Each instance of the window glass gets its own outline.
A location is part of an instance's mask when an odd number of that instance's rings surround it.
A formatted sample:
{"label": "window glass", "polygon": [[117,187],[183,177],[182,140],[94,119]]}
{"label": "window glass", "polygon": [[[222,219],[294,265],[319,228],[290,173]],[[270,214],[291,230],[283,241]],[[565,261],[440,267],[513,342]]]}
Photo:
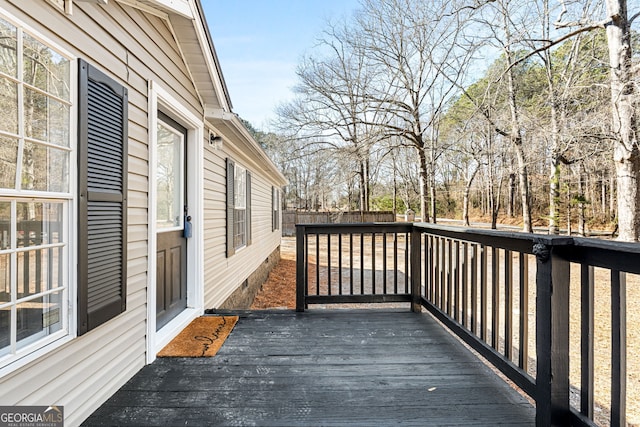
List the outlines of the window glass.
{"label": "window glass", "polygon": [[182,226],[184,204],[183,163],[183,136],[174,132],[174,131],[159,121],[157,133],[157,144],[158,150],[156,174],[157,178],[157,199],[156,203],[157,215],[157,224],[158,228],[169,228]]}
{"label": "window glass", "polygon": [[10,352],[10,334],[11,314],[10,307],[6,306],[0,308],[0,357],[5,355]]}
{"label": "window glass", "polygon": [[60,243],[62,242],[63,205],[59,203],[31,202],[17,203],[17,247],[28,247]]}
{"label": "window glass", "polygon": [[24,119],[25,133],[27,137],[47,142],[65,147],[69,145],[69,133],[70,129],[69,122],[70,118],[69,113],[69,106],[57,101],[52,98],[30,89],[25,88],[24,99]]}
{"label": "window glass", "polygon": [[246,208],[246,171],[242,167],[236,166],[235,171],[235,176],[234,183],[235,181],[234,190],[234,203],[236,208]]}
{"label": "window glass", "polygon": [[0,201],[0,250],[10,249],[11,245],[12,230],[11,227],[11,202],[5,201]]}
{"label": "window glass", "polygon": [[[10,280],[10,254],[0,254],[0,306],[4,303],[9,302],[11,297]],[[1,308],[0,310],[0,318],[1,316]]]}
{"label": "window glass", "polygon": [[18,135],[18,105],[17,84],[14,82],[4,77],[0,77],[0,111],[2,111],[2,120],[0,120],[0,130]]}
{"label": "window glass", "polygon": [[7,74],[13,77],[16,77],[17,71],[17,28],[1,18],[0,18],[0,40],[3,40],[0,44],[0,72]]}
{"label": "window glass", "polygon": [[17,305],[17,347],[20,348],[30,344],[40,338],[60,330],[62,326],[62,292],[58,292],[49,294],[23,302]]}
{"label": "window glass", "polygon": [[236,164],[234,171],[234,245],[236,249],[246,245],[246,232],[247,228],[246,207],[246,170]]}
{"label": "window glass", "polygon": [[0,188],[15,189],[16,185],[17,154],[18,152],[18,140],[16,139],[0,136]]}
{"label": "window glass", "polygon": [[64,100],[69,100],[69,87],[70,61],[29,35],[23,36],[24,50],[23,78],[25,83],[35,87]]}
{"label": "window glass", "polygon": [[69,152],[25,141],[23,153],[22,172],[22,180],[21,185],[23,190],[30,190],[52,192],[69,192],[69,173],[68,169],[69,159]]}

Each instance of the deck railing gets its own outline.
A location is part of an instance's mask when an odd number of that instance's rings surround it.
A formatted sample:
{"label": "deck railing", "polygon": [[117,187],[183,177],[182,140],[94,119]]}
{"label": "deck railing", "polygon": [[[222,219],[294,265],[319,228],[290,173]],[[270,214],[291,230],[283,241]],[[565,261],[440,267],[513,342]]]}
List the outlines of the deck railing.
{"label": "deck railing", "polygon": [[[611,319],[610,389],[609,420],[612,426],[626,426],[626,273],[640,274],[640,245],[577,238],[457,228],[425,224],[395,223],[377,224],[297,225],[297,311],[303,311],[310,304],[378,303],[407,302],[415,312],[426,309],[531,397],[536,402],[536,422],[537,426],[560,425],[594,425],[594,267],[607,270],[610,277],[610,306],[607,312]],[[572,310],[578,312],[580,342],[577,351],[580,376],[579,384],[569,384],[570,343],[569,324]],[[571,277],[579,288],[576,296],[570,297]],[[571,404],[571,390],[577,390],[579,403]]]}

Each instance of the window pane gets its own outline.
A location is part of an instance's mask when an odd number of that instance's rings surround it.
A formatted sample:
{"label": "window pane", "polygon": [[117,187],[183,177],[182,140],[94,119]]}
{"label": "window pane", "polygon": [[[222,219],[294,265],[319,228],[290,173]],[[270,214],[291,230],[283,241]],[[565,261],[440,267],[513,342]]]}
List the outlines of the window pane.
{"label": "window pane", "polygon": [[38,144],[25,141],[25,147],[23,152],[22,175],[22,190],[30,190],[56,192],[68,192],[69,179],[68,175],[69,153],[65,151],[43,146]]}
{"label": "window pane", "polygon": [[0,71],[16,78],[17,66],[17,32],[15,27],[4,20],[0,19],[0,40],[2,41],[0,44]]}
{"label": "window pane", "polygon": [[11,311],[9,307],[0,308],[0,356],[3,356],[9,353],[10,349],[10,329]]}
{"label": "window pane", "polygon": [[10,293],[10,254],[2,254],[0,257],[0,305],[10,301],[11,294]]}
{"label": "window pane", "polygon": [[65,100],[69,99],[70,61],[28,35],[25,35],[23,39],[24,45],[24,72],[23,74],[24,82]]}
{"label": "window pane", "polygon": [[246,245],[246,209],[235,209],[234,214],[234,245],[236,249]]}
{"label": "window pane", "polygon": [[183,205],[183,192],[184,188],[182,176],[183,176],[182,166],[183,162],[182,149],[183,138],[170,130],[161,123],[158,123],[158,146],[157,169],[156,175],[157,179],[157,200],[156,204],[157,216],[157,224],[158,228],[162,228],[177,227],[182,225]]}
{"label": "window pane", "polygon": [[60,279],[60,264],[62,257],[61,248],[50,248],[21,252],[17,252],[17,298],[23,298],[62,286]]}
{"label": "window pane", "polygon": [[14,139],[0,136],[0,188],[16,189],[16,170],[18,146],[18,141]]}
{"label": "window pane", "polygon": [[5,78],[0,77],[0,111],[2,111],[2,118],[0,121],[0,130],[12,133],[18,135],[18,107],[17,84]]}
{"label": "window pane", "polygon": [[18,247],[26,247],[60,243],[62,238],[63,205],[59,203],[29,202],[19,202],[17,205],[17,217]]}
{"label": "window pane", "polygon": [[10,249],[11,244],[11,238],[12,234],[11,225],[11,206],[10,202],[0,201],[0,250]]}
{"label": "window pane", "polygon": [[246,175],[245,170],[241,168],[236,166],[235,172],[234,199],[234,205],[238,208],[246,208]]}
{"label": "window pane", "polygon": [[63,293],[60,292],[37,298],[17,305],[17,332],[18,348],[25,346],[38,339],[42,338],[61,329],[62,323],[61,297]]}
{"label": "window pane", "polygon": [[25,136],[63,146],[69,146],[69,136],[70,120],[69,107],[53,99],[35,91],[25,88],[24,95],[24,114]]}

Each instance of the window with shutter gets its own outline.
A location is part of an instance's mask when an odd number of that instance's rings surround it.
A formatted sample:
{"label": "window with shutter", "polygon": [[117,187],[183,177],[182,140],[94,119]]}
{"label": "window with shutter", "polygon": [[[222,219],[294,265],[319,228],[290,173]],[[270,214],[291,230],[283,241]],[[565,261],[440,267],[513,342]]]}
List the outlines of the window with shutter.
{"label": "window with shutter", "polygon": [[17,368],[25,356],[36,350],[57,345],[55,340],[69,335],[69,313],[73,313],[73,306],[69,305],[70,281],[69,269],[73,244],[70,240],[71,210],[75,197],[69,177],[73,172],[70,163],[75,147],[71,124],[71,112],[74,104],[75,85],[71,80],[70,68],[74,61],[72,56],[26,27],[0,9],[0,112],[0,279],[0,369],[10,365]]}
{"label": "window with shutter", "polygon": [[127,182],[128,101],[126,88],[84,61],[79,61],[79,123],[78,158],[79,181],[78,316],[78,335],[82,334],[106,322],[124,311],[126,307]]}

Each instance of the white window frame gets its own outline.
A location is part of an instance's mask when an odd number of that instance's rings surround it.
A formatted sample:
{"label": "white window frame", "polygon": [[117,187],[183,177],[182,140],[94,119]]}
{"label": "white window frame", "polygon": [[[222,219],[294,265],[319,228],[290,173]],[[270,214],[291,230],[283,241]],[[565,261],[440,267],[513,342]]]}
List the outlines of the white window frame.
{"label": "white window frame", "polygon": [[[234,237],[234,246],[236,251],[237,251],[247,246],[248,236],[248,222],[250,219],[247,215],[247,169],[236,163],[234,170],[234,231],[233,229]],[[241,231],[236,225],[236,211],[244,211],[244,225]],[[236,244],[236,237],[241,233],[242,237],[242,241]],[[238,189],[242,189],[242,198],[238,194]]]}
{"label": "white window frame", "polygon": [[[18,84],[18,135],[0,131],[0,135],[19,140],[19,149],[15,174],[20,175],[22,147],[26,138],[24,127],[22,102],[24,94],[22,44],[23,34],[27,34],[70,61],[69,84],[69,144],[67,148],[37,140],[38,145],[68,151],[69,155],[68,171],[69,175],[68,192],[50,192],[16,189],[0,189],[0,201],[11,201],[11,226],[13,231],[17,230],[16,204],[22,202],[60,202],[63,207],[63,232],[61,236],[62,243],[41,245],[28,248],[17,248],[16,237],[12,235],[11,249],[0,251],[0,254],[10,254],[13,274],[11,279],[12,293],[16,288],[16,266],[17,253],[29,250],[62,247],[62,286],[17,300],[14,295],[9,303],[0,304],[0,307],[14,307],[21,302],[62,290],[60,320],[62,325],[60,330],[17,349],[15,341],[11,343],[10,353],[0,357],[0,377],[18,369],[72,340],[77,335],[77,296],[76,289],[77,277],[75,269],[77,258],[75,241],[78,236],[74,226],[77,222],[77,168],[73,167],[77,162],[77,57],[67,50],[17,18],[0,8],[0,18],[17,28],[18,49],[17,56],[17,76],[7,76],[3,74],[3,78],[9,77]],[[16,326],[11,323],[11,336],[14,337]]]}

